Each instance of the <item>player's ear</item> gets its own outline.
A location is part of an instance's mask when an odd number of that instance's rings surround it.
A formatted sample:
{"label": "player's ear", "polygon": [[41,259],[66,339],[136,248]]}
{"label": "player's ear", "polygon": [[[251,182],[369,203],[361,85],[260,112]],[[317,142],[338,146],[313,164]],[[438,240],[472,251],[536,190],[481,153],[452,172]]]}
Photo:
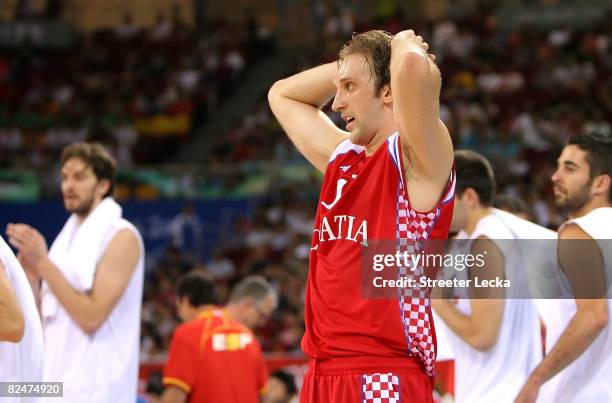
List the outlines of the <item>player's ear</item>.
{"label": "player's ear", "polygon": [[391,103],[392,101],[392,95],[391,88],[389,84],[386,84],[381,90],[381,94],[384,103]]}
{"label": "player's ear", "polygon": [[612,179],[609,175],[603,174],[594,178],[593,183],[593,189],[597,194],[601,194],[606,195],[610,193],[610,188],[612,185]]}
{"label": "player's ear", "polygon": [[469,207],[475,207],[480,201],[480,199],[478,193],[472,188],[469,187],[464,190],[462,197],[463,196],[466,203]]}
{"label": "player's ear", "polygon": [[101,180],[100,180],[96,189],[97,196],[101,198],[103,198],[110,188],[110,181],[107,179],[103,179]]}

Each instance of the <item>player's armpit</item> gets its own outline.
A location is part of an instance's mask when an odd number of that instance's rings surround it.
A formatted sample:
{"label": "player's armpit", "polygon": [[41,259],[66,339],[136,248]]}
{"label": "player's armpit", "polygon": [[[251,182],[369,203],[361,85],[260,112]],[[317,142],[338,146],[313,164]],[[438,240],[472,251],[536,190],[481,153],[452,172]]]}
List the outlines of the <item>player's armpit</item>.
{"label": "player's armpit", "polygon": [[0,341],[19,342],[23,336],[25,324],[23,314],[18,300],[6,274],[4,267],[0,261]]}
{"label": "player's armpit", "polygon": [[[429,211],[437,202],[447,183],[453,161],[453,148],[449,132],[439,117],[439,99],[441,84],[440,72],[436,65],[419,46],[408,39],[396,36],[392,43],[391,74],[391,88],[393,99],[394,116],[403,145],[403,153],[407,175],[411,183],[409,187],[411,204],[419,211]],[[427,189],[417,189],[422,184],[427,184]]]}
{"label": "player's armpit", "polygon": [[169,384],[165,389],[163,394],[161,398],[161,403],[183,403],[186,401],[188,393],[183,387],[174,385],[171,381],[174,379],[170,379],[167,383],[167,378],[164,378],[164,384]]}

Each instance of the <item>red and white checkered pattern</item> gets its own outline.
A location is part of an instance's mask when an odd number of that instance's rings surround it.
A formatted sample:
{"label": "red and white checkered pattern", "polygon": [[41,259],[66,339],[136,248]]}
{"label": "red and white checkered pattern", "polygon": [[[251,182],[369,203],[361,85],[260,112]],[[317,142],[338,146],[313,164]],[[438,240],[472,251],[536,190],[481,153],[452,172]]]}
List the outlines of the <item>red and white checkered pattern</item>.
{"label": "red and white checkered pattern", "polygon": [[[414,278],[416,286],[412,288],[399,289],[399,297],[400,309],[410,354],[418,356],[423,363],[427,374],[433,376],[436,353],[433,339],[432,322],[430,316],[430,301],[427,294],[428,290],[418,287],[419,279],[424,273],[423,267],[399,267],[399,277]],[[410,208],[401,184],[400,185],[398,199],[398,211],[397,232],[398,252],[418,253],[419,247],[419,241],[427,240],[430,232],[440,214],[439,209],[427,214],[419,213]]]}
{"label": "red and white checkered pattern", "polygon": [[375,373],[373,374],[367,374],[362,376],[363,403],[400,403],[400,394],[399,377],[389,373],[384,374],[380,373]]}

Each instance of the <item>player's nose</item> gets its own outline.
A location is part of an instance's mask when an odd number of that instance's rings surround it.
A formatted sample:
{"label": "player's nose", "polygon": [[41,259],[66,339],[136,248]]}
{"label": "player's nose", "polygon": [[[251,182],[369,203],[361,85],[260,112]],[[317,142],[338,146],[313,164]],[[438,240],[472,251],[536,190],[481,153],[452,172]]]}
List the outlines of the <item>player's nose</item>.
{"label": "player's nose", "polygon": [[342,109],[346,107],[346,103],[343,98],[339,92],[336,92],[336,94],[334,98],[334,100],[331,107],[334,112],[338,112],[342,110]]}

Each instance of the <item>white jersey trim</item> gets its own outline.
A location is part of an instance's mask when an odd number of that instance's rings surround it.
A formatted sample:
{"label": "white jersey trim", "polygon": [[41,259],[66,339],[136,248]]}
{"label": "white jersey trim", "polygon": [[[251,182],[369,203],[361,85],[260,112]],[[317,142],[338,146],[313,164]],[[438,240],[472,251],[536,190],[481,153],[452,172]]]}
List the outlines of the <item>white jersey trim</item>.
{"label": "white jersey trim", "polygon": [[352,151],[358,154],[365,151],[365,147],[353,144],[350,139],[346,139],[341,141],[336,148],[329,159],[328,164],[334,161],[339,155],[347,153]]}

